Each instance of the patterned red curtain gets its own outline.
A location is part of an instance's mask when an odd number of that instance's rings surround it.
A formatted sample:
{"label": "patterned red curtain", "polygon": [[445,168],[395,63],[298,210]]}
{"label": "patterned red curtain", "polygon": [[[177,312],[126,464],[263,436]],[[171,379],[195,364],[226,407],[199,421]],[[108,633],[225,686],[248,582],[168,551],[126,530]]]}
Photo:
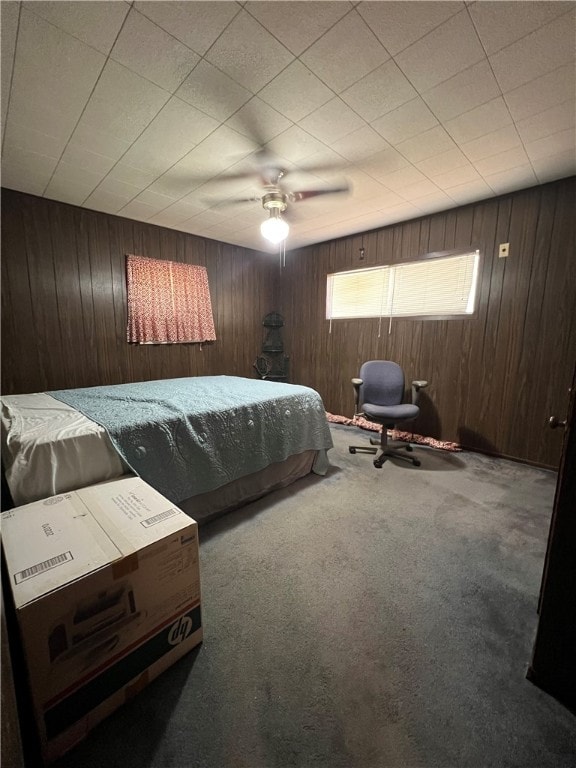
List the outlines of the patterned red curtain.
{"label": "patterned red curtain", "polygon": [[216,340],[207,273],[204,267],[131,255],[126,256],[128,314],[127,341],[144,344],[165,343],[188,343]]}

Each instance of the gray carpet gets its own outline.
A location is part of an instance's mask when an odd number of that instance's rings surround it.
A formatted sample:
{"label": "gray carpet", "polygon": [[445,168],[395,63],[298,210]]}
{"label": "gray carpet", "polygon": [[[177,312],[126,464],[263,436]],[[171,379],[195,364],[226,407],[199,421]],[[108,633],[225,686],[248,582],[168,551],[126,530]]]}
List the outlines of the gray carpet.
{"label": "gray carpet", "polygon": [[566,768],[576,765],[576,721],[572,714],[525,679],[537,620],[536,608],[556,479],[555,473],[470,453],[448,453],[417,447],[421,468],[390,460],[378,471],[367,454],[349,455],[347,445],[368,442],[370,435],[350,427],[331,426],[335,447],[330,453],[333,468],[325,479],[312,477],[202,527],[200,535],[205,642],[97,728],[83,743],[56,764],[58,768],[329,768]]}

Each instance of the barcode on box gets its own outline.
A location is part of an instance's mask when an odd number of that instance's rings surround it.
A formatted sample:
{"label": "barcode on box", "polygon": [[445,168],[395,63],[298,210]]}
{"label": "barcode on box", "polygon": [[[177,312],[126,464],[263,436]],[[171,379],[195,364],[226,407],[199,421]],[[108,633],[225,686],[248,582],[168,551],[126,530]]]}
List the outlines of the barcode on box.
{"label": "barcode on box", "polygon": [[163,521],[175,515],[180,514],[180,509],[173,508],[141,521],[141,524],[145,527],[150,527]]}
{"label": "barcode on box", "polygon": [[62,564],[73,560],[72,552],[68,551],[32,566],[14,574],[15,583],[18,584],[24,581]]}

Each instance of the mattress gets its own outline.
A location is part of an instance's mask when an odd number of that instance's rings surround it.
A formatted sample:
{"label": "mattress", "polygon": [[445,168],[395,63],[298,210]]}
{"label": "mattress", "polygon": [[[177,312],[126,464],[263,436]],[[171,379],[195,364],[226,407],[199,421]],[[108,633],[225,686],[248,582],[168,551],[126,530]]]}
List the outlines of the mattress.
{"label": "mattress", "polygon": [[68,405],[43,393],[2,396],[1,420],[2,430],[2,460],[9,489],[14,503],[19,505],[122,476],[130,471],[115,450],[105,429],[92,421]]}

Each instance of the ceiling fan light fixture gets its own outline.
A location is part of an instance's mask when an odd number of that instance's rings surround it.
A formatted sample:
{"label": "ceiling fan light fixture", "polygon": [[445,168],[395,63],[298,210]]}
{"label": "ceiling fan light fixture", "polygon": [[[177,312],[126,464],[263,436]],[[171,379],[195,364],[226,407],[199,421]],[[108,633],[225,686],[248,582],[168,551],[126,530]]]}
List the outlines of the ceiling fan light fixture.
{"label": "ceiling fan light fixture", "polygon": [[273,244],[278,244],[285,240],[289,232],[289,225],[281,216],[281,211],[275,207],[269,209],[269,218],[263,221],[260,227],[260,230],[263,237]]}

